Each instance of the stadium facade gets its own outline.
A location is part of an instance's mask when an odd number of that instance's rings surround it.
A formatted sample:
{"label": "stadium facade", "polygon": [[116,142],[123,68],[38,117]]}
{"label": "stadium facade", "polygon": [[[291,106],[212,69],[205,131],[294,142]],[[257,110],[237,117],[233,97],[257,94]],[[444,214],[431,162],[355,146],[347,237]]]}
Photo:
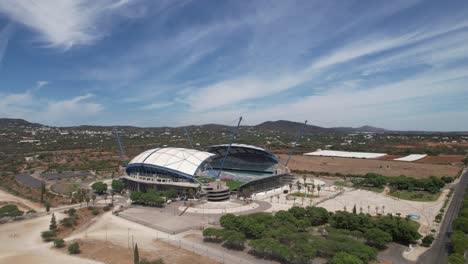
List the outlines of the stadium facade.
{"label": "stadium facade", "polygon": [[[121,176],[129,190],[145,191],[150,189],[159,190],[165,190],[174,189],[180,193],[188,189],[198,189],[200,185],[204,186],[207,179],[219,178],[225,181],[236,181],[240,185],[234,189],[241,190],[248,188],[257,191],[271,189],[285,184],[289,180],[288,171],[274,154],[264,149],[255,146],[233,143],[230,148],[228,144],[208,147],[206,151],[183,148],[159,148],[147,150],[133,158],[126,167],[126,175]],[[229,155],[225,154],[229,148]]]}

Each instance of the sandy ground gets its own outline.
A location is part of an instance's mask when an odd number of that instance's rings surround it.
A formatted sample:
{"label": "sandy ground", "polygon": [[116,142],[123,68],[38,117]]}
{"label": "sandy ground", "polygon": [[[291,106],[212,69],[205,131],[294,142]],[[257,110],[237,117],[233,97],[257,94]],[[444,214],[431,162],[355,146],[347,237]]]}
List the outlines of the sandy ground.
{"label": "sandy ground", "polygon": [[[191,263],[195,264],[224,262],[225,263],[239,263],[239,259],[229,253],[229,251],[217,251],[202,244],[197,244],[184,239],[182,235],[171,235],[121,218],[106,212],[106,214],[86,230],[78,234],[73,235],[65,240],[67,241],[75,239],[91,239],[111,242],[118,246],[126,248],[132,248],[132,243],[137,243],[140,250],[151,252],[154,251],[159,251],[159,255],[168,263]],[[161,247],[161,242],[165,242],[165,247]],[[244,261],[241,263],[250,263]]]}
{"label": "sandy ground", "polygon": [[39,211],[43,210],[44,208],[41,204],[35,203],[28,200],[24,199],[20,197],[15,196],[9,193],[2,190],[0,190],[0,201],[5,202],[12,202],[24,205],[23,208],[25,207]]}
{"label": "sandy ground", "polygon": [[[253,203],[244,205],[228,201],[226,202],[221,202],[207,203],[199,205],[195,207],[190,207],[184,212],[188,213],[209,214],[216,214],[235,213],[252,210],[260,206],[256,203]],[[179,206],[179,211],[182,211],[186,209],[185,205],[180,207]]]}
{"label": "sandy ground", "polygon": [[[388,176],[398,176],[402,175],[420,178],[425,178],[431,176],[435,176],[439,177],[446,176],[457,176],[462,167],[453,165],[427,164],[423,163],[407,162],[366,159],[341,158],[327,157],[302,156],[296,155],[290,159],[289,167],[293,170],[303,170],[321,172],[348,174],[358,174],[362,175],[371,172],[377,173]],[[279,155],[280,159],[284,160],[287,159],[287,155]]]}
{"label": "sandy ground", "polygon": [[[289,189],[288,185],[284,187],[256,195],[255,199],[269,202],[273,205],[266,212],[276,212],[282,210],[287,210],[293,206],[309,206],[313,205],[325,208],[329,211],[333,211],[344,210],[345,206],[348,212],[351,212],[355,204],[358,214],[361,208],[364,213],[369,213],[374,216],[377,213],[385,214],[390,213],[394,214],[399,213],[404,217],[409,214],[413,214],[421,216],[419,222],[421,226],[419,231],[423,234],[429,234],[431,229],[438,229],[438,224],[433,221],[443,204],[449,189],[443,190],[438,200],[431,202],[420,202],[403,200],[381,193],[345,187],[345,193],[337,195],[341,188],[336,186],[327,186],[322,189],[320,193],[320,197],[317,197],[317,191],[314,192],[314,196],[307,198],[297,198],[294,202],[288,194],[283,194],[283,190]],[[298,191],[293,187],[293,193]],[[336,195],[336,197],[329,199],[331,197]],[[304,193],[304,189],[300,192]]]}
{"label": "sandy ground", "polygon": [[[47,230],[49,225],[51,216],[47,215],[42,217],[21,221],[4,224],[0,225],[0,239],[1,243],[0,252],[0,263],[31,264],[29,263],[42,264],[61,264],[65,263],[70,264],[78,264],[82,263],[87,264],[101,263],[90,260],[83,259],[76,256],[71,256],[51,249],[51,243],[45,243],[41,241],[40,234],[42,231]],[[56,213],[57,218],[60,219],[64,215]]]}

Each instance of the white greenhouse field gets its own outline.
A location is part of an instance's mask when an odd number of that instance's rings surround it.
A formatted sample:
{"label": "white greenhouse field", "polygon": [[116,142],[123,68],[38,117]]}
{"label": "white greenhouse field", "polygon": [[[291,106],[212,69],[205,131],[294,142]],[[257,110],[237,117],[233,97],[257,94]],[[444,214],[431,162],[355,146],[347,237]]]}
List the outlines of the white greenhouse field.
{"label": "white greenhouse field", "polygon": [[383,153],[377,153],[357,152],[338,151],[330,150],[319,150],[317,151],[303,154],[306,156],[319,156],[334,157],[353,158],[372,159],[382,157],[388,154]]}

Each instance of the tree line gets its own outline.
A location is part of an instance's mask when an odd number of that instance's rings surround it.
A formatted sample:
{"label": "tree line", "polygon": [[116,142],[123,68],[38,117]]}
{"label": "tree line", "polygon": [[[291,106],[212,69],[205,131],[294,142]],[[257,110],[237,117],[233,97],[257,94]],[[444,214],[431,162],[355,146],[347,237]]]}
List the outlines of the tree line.
{"label": "tree line", "polygon": [[203,233],[205,240],[209,242],[223,243],[223,246],[232,249],[242,250],[248,246],[249,253],[264,258],[278,261],[282,263],[293,263],[297,264],[308,263],[317,256],[330,259],[331,263],[366,263],[376,258],[378,251],[392,241],[403,244],[413,243],[421,237],[411,220],[391,215],[373,217],[367,214],[353,212],[339,211],[332,213],[323,208],[308,206],[310,207],[293,207],[286,211],[280,211],[274,214],[263,212],[249,215],[239,216],[228,214],[221,217],[220,222],[222,229],[210,228],[205,229]]}

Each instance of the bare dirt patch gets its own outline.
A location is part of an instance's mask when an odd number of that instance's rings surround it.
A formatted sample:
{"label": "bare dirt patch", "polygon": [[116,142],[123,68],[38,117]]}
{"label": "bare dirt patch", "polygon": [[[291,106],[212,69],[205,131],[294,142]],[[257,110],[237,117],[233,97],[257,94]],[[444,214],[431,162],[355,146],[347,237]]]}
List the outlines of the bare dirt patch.
{"label": "bare dirt patch", "polygon": [[[110,264],[124,264],[133,263],[133,250],[108,242],[90,239],[80,239],[75,241],[79,243],[81,252],[79,256],[86,258],[95,260]],[[162,258],[165,263],[178,264],[183,264],[187,263],[196,264],[214,264],[218,262],[202,256],[197,255],[191,252],[168,244],[160,241],[154,241],[155,246],[155,250],[149,251],[139,249],[140,259],[145,258],[151,260]],[[66,248],[61,250],[66,251]],[[73,243],[71,241],[67,243]]]}
{"label": "bare dirt patch", "polygon": [[[445,176],[457,177],[462,167],[461,165],[450,165],[432,164],[409,162],[391,161],[381,160],[361,159],[326,157],[303,156],[295,155],[290,159],[289,167],[293,170],[298,170],[319,172],[348,174],[363,175],[371,172],[381,174],[387,176],[398,176],[403,175],[418,178],[426,178],[432,176],[440,177]],[[287,159],[287,155],[279,155],[280,159],[284,161]]]}
{"label": "bare dirt patch", "polygon": [[387,155],[383,156],[377,159],[380,160],[392,160],[403,157],[404,156],[398,155]]}
{"label": "bare dirt patch", "polygon": [[464,156],[462,155],[440,155],[436,156],[428,156],[422,159],[417,161],[419,163],[428,163],[443,164],[447,164],[462,163],[464,158]]}
{"label": "bare dirt patch", "polygon": [[57,237],[58,238],[65,238],[67,237],[74,232],[82,230],[88,227],[97,220],[98,216],[102,215],[103,213],[102,209],[100,208],[95,208],[100,211],[98,215],[94,215],[90,209],[86,208],[81,208],[76,211],[76,224],[72,227],[66,227],[61,224],[60,223],[56,231]]}
{"label": "bare dirt patch", "polygon": [[[40,203],[41,192],[39,188],[32,188],[26,187],[20,184],[16,181],[14,176],[10,175],[11,176],[4,176],[0,182],[0,186],[4,189],[10,193],[14,195],[20,196],[28,200],[38,203]],[[53,207],[70,204],[70,199],[47,192],[45,195],[44,200],[49,202],[51,205]]]}

